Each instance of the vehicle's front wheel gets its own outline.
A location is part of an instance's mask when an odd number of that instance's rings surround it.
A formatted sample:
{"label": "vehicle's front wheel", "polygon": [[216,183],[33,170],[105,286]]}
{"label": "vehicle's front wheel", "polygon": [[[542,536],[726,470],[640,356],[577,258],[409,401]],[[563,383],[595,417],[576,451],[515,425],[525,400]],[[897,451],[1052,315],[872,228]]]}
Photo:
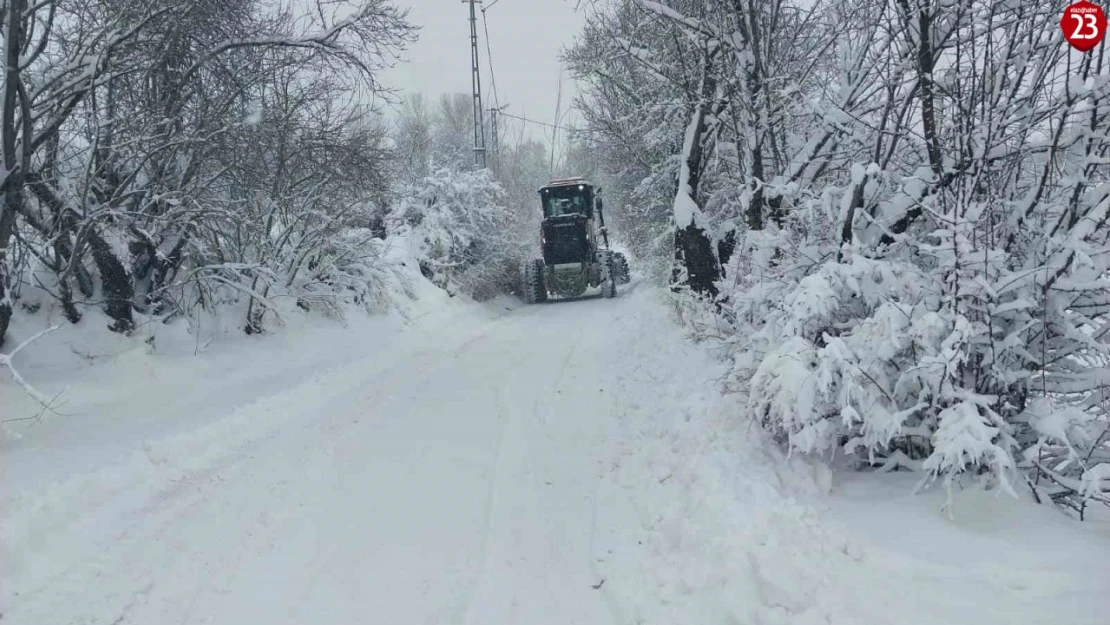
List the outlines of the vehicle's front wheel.
{"label": "vehicle's front wheel", "polygon": [[547,300],[547,295],[546,286],[544,280],[544,261],[541,259],[531,259],[525,263],[523,271],[522,282],[522,289],[525,301],[530,304],[541,303]]}

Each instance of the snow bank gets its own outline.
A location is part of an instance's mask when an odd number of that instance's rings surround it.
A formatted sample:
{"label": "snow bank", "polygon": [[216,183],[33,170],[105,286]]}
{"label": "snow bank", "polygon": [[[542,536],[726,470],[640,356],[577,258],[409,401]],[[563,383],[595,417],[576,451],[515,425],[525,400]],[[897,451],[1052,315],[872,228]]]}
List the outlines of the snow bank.
{"label": "snow bank", "polygon": [[386,364],[398,355],[393,351],[399,334],[407,331],[406,346],[452,324],[479,324],[505,312],[512,300],[503,297],[478,306],[463,297],[452,298],[422,276],[412,248],[404,238],[395,238],[385,246],[380,313],[371,316],[354,304],[338,318],[289,306],[282,311],[283,322],[259,337],[244,335],[240,311],[224,310],[220,314],[162,324],[142,322],[129,337],[107,331],[108,317],[91,309],[77,326],[63,320],[59,309],[46,302],[36,314],[15,315],[9,338],[13,346],[54,323],[60,327],[17,354],[14,364],[25,379],[53,402],[47,411],[11,381],[8,371],[0,370],[0,416],[7,434],[0,442],[0,460],[8,486],[3,494],[7,497],[16,486],[30,488],[102,465],[117,450],[144,441],[198,428],[258,399],[314,378],[320,372],[363,359]]}
{"label": "snow bank", "polygon": [[609,462],[612,468],[603,497],[614,499],[641,521],[636,529],[610,527],[610,540],[635,553],[633,577],[609,580],[629,623],[871,624],[948,625],[955,623],[993,624],[1104,623],[1110,600],[1105,595],[1104,580],[1110,579],[1110,527],[1070,520],[1054,509],[975,490],[957,492],[959,514],[955,523],[940,511],[944,493],[912,497],[914,482],[892,476],[834,475],[822,465],[783,456],[758,426],[740,414],[735,398],[723,397],[715,388],[726,372],[672,332],[660,305],[643,313],[637,325],[655,328],[650,339],[628,339],[622,348],[639,373],[641,399],[621,416],[621,450]]}

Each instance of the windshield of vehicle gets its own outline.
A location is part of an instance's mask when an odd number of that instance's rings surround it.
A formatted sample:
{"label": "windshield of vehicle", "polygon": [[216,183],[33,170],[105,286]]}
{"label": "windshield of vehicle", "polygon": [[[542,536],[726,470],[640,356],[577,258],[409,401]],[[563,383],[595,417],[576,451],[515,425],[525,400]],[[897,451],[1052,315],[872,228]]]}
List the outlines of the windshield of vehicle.
{"label": "windshield of vehicle", "polygon": [[544,217],[551,217],[577,213],[588,217],[592,216],[592,188],[587,185],[565,185],[567,186],[548,187],[541,190],[541,196],[543,203]]}

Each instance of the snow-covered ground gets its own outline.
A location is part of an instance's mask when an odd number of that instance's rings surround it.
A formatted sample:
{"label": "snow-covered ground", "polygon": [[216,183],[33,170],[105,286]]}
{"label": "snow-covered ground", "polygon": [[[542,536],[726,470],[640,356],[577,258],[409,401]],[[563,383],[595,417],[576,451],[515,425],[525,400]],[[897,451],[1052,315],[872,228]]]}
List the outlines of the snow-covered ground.
{"label": "snow-covered ground", "polygon": [[[114,338],[90,348],[64,328],[16,357],[24,375],[49,396],[67,388],[61,414],[7,424],[22,437],[1,442],[0,622],[14,624],[340,623],[513,625],[570,624],[1032,624],[1105,625],[1110,617],[1110,526],[1098,520],[1080,525],[1049,508],[975,492],[959,493],[953,521],[939,511],[940,493],[908,497],[910,483],[896,476],[836,475],[775,451],[713,383],[724,372],[708,354],[683,339],[656,291],[633,283],[615,300],[587,299],[520,308],[507,300],[477,307],[424,289],[406,313],[352,321],[345,329],[324,322],[222,345],[190,346],[184,336],[160,338],[156,355],[138,340]],[[37,414],[3,372],[0,406],[4,420]]]}

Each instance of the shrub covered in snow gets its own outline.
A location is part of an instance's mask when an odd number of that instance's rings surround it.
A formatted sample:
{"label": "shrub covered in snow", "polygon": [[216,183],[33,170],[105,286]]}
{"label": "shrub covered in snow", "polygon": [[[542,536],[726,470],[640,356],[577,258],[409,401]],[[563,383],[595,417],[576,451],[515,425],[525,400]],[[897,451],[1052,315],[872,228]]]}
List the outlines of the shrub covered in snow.
{"label": "shrub covered in snow", "polygon": [[488,170],[462,171],[442,168],[402,191],[402,199],[392,208],[388,222],[390,233],[411,235],[420,245],[422,272],[443,288],[458,288],[475,299],[482,300],[514,289],[523,243],[519,235],[522,219],[504,203],[505,191]]}
{"label": "shrub covered in snow", "polygon": [[[978,475],[1009,490],[1024,481],[1041,496],[1082,510],[1087,500],[1107,502],[1103,473],[1110,459],[1110,430],[1100,379],[1105,369],[1082,362],[1101,363],[1105,348],[1092,338],[1094,326],[1057,298],[1043,299],[1043,273],[988,268],[959,251],[945,259],[953,233],[933,233],[938,246],[922,245],[916,262],[869,258],[853,253],[806,268],[779,260],[772,281],[749,274],[738,281],[726,307],[734,332],[734,385],[745,392],[751,414],[782,441],[798,451],[822,453],[838,449],[859,455],[864,465],[922,470],[949,483],[960,474]],[[1047,314],[1062,332],[1045,340],[1042,327]]]}
{"label": "shrub covered in snow", "polygon": [[410,235],[420,245],[421,271],[441,288],[458,289],[480,301],[513,290],[523,244],[518,234],[519,221],[516,214],[504,204],[505,192],[489,170],[469,171],[437,169],[431,175],[403,190],[401,200],[394,205],[388,219],[388,229],[391,233]]}

